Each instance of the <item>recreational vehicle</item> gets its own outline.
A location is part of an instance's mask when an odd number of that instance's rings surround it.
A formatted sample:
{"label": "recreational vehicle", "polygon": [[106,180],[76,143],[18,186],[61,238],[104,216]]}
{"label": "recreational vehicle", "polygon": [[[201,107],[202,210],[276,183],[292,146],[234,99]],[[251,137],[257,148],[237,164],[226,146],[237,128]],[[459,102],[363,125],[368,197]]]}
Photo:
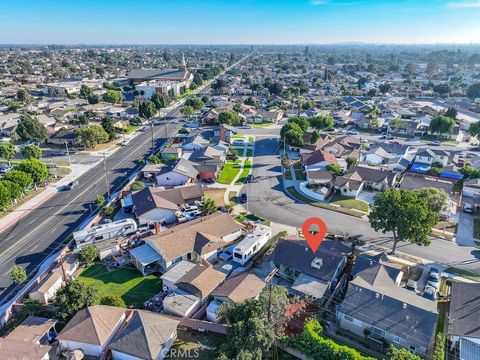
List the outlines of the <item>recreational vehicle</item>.
{"label": "recreational vehicle", "polygon": [[266,226],[260,225],[255,228],[252,232],[246,235],[244,239],[237,244],[233,250],[233,260],[243,265],[244,265],[267,243],[271,236],[271,229]]}
{"label": "recreational vehicle", "polygon": [[137,223],[132,219],[123,219],[123,220],[91,227],[91,228],[79,231],[73,233],[73,237],[75,241],[78,248],[82,248],[86,246],[94,243],[98,241],[106,240],[128,235],[133,234],[137,231]]}

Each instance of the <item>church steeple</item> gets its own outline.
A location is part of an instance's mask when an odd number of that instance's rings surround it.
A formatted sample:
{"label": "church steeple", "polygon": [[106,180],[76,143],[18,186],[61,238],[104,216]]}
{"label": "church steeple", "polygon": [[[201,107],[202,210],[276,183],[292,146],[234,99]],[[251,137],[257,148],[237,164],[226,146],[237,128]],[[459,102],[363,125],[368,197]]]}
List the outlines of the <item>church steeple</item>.
{"label": "church steeple", "polygon": [[187,67],[183,51],[182,54],[182,67],[184,71],[187,71]]}

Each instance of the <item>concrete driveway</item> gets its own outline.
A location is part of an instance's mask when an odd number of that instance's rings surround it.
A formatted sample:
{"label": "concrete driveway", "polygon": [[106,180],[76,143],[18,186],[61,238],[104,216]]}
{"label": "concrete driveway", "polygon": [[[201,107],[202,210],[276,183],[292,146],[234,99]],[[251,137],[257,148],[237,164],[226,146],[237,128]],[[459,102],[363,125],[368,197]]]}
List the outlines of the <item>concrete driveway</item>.
{"label": "concrete driveway", "polygon": [[463,212],[463,206],[467,203],[473,203],[473,199],[464,197],[462,200],[461,208],[458,212],[458,223],[456,237],[456,241],[458,245],[465,246],[476,246],[473,237],[473,229],[475,216],[472,214]]}
{"label": "concrete driveway", "polygon": [[376,192],[374,192],[362,191],[357,198],[359,200],[361,200],[368,203],[368,204],[373,205],[374,203],[374,197],[376,194]]}

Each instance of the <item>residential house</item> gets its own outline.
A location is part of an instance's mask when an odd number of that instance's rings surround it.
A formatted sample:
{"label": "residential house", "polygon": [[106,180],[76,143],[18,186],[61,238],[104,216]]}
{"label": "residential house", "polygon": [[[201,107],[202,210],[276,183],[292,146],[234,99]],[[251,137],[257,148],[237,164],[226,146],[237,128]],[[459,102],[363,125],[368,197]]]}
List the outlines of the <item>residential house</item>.
{"label": "residential house", "polygon": [[162,167],[160,171],[155,177],[155,181],[158,186],[170,187],[187,185],[187,184],[195,182],[198,178],[199,173],[194,166],[195,164],[188,160],[182,158],[176,162],[172,161],[166,164]]}
{"label": "residential house", "polygon": [[347,262],[347,258],[351,253],[351,247],[344,244],[339,241],[328,239],[324,239],[318,249],[313,253],[305,242],[305,239],[293,236],[288,236],[280,239],[270,258],[271,263],[279,269],[279,275],[285,278],[293,283],[292,289],[295,294],[305,296],[310,296],[319,300],[329,295],[330,291],[335,287],[338,282],[341,273],[345,267]]}
{"label": "residential house", "polygon": [[335,112],[331,115],[334,121],[337,126],[344,126],[349,124],[353,121],[352,120],[350,116],[351,112],[350,110],[340,110]]}
{"label": "residential house", "polygon": [[[174,315],[188,317],[192,316],[202,305],[206,304],[208,298],[214,289],[226,280],[226,274],[215,269],[207,262],[198,264],[191,268],[176,281],[174,293],[165,298],[163,304],[165,312]],[[191,305],[186,308],[186,304]]]}
{"label": "residential house", "polygon": [[302,163],[306,172],[313,171],[323,171],[327,170],[327,165],[339,165],[337,158],[332,154],[323,150],[317,150],[310,153],[302,153],[301,156]]}
{"label": "residential house", "polygon": [[447,333],[451,341],[450,353],[457,353],[458,359],[465,360],[478,360],[480,356],[480,311],[480,284],[476,283],[472,283],[452,282],[451,293],[451,297],[448,312],[448,329]]}
{"label": "residential house", "polygon": [[62,130],[49,136],[47,140],[48,143],[65,146],[65,144],[72,146],[77,144],[76,139],[76,135],[75,128],[70,128],[72,129]]}
{"label": "residential house", "polygon": [[362,152],[361,161],[369,164],[376,165],[381,165],[386,164],[394,160],[399,158],[406,157],[409,152],[409,147],[410,146],[394,142],[390,143],[382,143],[373,145],[369,150]]}
{"label": "residential house", "polygon": [[153,236],[145,238],[145,244],[130,251],[131,258],[134,264],[144,275],[153,271],[163,269],[163,271],[169,270],[173,265],[183,260],[193,261],[202,259],[211,260],[217,258],[217,252],[228,245],[232,241],[240,237],[243,226],[233,220],[233,219],[228,213],[217,213],[212,215],[194,220],[163,231]]}
{"label": "residential house", "polygon": [[352,166],[342,176],[338,176],[335,180],[334,185],[337,192],[344,196],[358,198],[363,191],[368,191],[373,192],[378,191],[382,191],[393,186],[397,178],[397,174],[393,172],[381,170],[369,167],[359,166]]}
{"label": "residential house", "polygon": [[451,154],[447,151],[438,149],[434,149],[428,148],[430,149],[426,149],[420,150],[416,153],[415,158],[415,162],[418,163],[431,165],[435,163],[440,163],[443,167],[447,165]]}
{"label": "residential house", "polygon": [[163,315],[154,312],[142,310],[134,310],[128,317],[108,346],[112,356],[113,360],[160,360],[166,357],[177,336],[177,328],[179,321]]}
{"label": "residential house", "polygon": [[0,337],[0,349],[2,359],[9,360],[25,359],[32,360],[47,360],[51,359],[49,352],[53,347],[46,345],[42,345],[20,340],[13,339]]}
{"label": "residential house", "polygon": [[1,134],[5,136],[10,137],[15,134],[19,119],[20,120],[21,115],[16,113],[9,113],[7,114],[0,114],[0,130]]}
{"label": "residential house", "polygon": [[133,207],[132,210],[138,220],[139,224],[150,223],[165,223],[169,224],[174,223],[177,219],[175,213],[179,210],[186,204],[192,201],[199,200],[203,197],[203,192],[202,187],[198,184],[194,184],[168,189],[148,187],[136,192],[131,195]]}
{"label": "residential house", "polygon": [[211,293],[213,300],[206,309],[207,320],[215,322],[218,322],[219,318],[218,314],[218,310],[222,304],[230,305],[230,306],[241,303],[248,299],[257,299],[264,288],[265,288],[266,284],[263,280],[253,273],[244,272],[231,276],[226,282],[221,285]]}
{"label": "residential house", "polygon": [[226,157],[225,153],[212,147],[213,146],[208,146],[196,150],[190,155],[189,160],[197,165],[193,165],[198,172],[200,180],[211,178],[217,178],[218,173],[221,169],[225,163]]}
{"label": "residential house", "polygon": [[29,294],[29,298],[37,300],[44,304],[49,304],[50,299],[54,297],[57,291],[63,284],[63,280],[62,273],[58,271],[47,274],[41,281]]}
{"label": "residential house", "polygon": [[56,336],[55,326],[58,320],[35,316],[28,316],[24,321],[13,329],[6,337],[7,339],[22,341],[34,344],[44,345],[48,345],[50,341]]}
{"label": "residential house", "polygon": [[206,147],[210,144],[210,140],[203,138],[205,137],[200,134],[195,135],[197,136],[193,136],[186,139],[182,145],[182,149],[185,151],[193,151]]}
{"label": "residential house", "polygon": [[434,337],[436,324],[438,315],[436,302],[419,296],[414,292],[400,286],[403,273],[400,266],[388,262],[388,258],[382,253],[376,256],[361,255],[356,258],[344,298],[336,308],[336,320],[340,327],[349,331],[363,339],[366,338],[372,348],[383,349],[384,342],[399,347],[403,347],[413,353],[425,356],[430,348]]}
{"label": "residential house", "polygon": [[126,309],[117,307],[102,305],[93,305],[78,311],[62,330],[57,337],[61,348],[72,351],[78,349],[82,350],[85,355],[96,357],[100,357],[126,318]]}
{"label": "residential house", "polygon": [[335,157],[344,159],[348,157],[358,158],[361,145],[359,137],[348,135],[343,136],[339,136],[324,145],[322,149],[327,152],[331,154],[335,155]]}
{"label": "residential house", "polygon": [[472,198],[480,198],[480,179],[468,179],[470,180],[465,180],[463,183],[463,188],[462,192],[463,196],[469,197]]}
{"label": "residential house", "polygon": [[167,147],[163,149],[162,148],[161,155],[162,159],[164,159],[168,161],[173,160],[177,160],[181,158],[183,153],[183,151],[181,147]]}

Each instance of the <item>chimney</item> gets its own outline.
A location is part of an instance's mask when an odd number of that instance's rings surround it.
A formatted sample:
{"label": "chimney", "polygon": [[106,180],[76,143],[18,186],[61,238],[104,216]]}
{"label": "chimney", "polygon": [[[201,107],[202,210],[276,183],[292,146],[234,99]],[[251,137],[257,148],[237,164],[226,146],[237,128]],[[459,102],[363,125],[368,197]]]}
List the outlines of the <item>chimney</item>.
{"label": "chimney", "polygon": [[405,303],[403,303],[403,309],[406,309],[407,308],[407,304]]}
{"label": "chimney", "polygon": [[155,232],[156,234],[160,233],[161,229],[160,223],[156,222],[155,225]]}
{"label": "chimney", "polygon": [[378,293],[377,294],[376,292],[375,297],[377,300],[380,296],[380,294]]}

